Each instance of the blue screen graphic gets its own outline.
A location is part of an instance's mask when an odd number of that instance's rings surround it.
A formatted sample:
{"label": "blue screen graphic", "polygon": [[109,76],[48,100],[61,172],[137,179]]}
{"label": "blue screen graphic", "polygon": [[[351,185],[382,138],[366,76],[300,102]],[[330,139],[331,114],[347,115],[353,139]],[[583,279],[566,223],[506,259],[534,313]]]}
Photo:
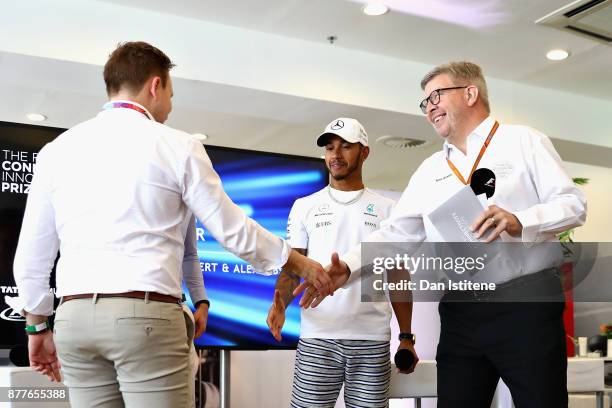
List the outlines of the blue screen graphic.
{"label": "blue screen graphic", "polygon": [[[207,292],[211,304],[206,333],[195,341],[198,347],[216,347],[242,349],[288,348],[296,346],[300,327],[300,310],[296,300],[286,311],[286,319],[282,334],[283,340],[279,343],[271,336],[266,323],[267,313],[272,301],[277,275],[266,276],[253,273],[251,266],[239,258],[225,251],[198,219],[198,252]],[[291,207],[296,199],[313,193],[327,185],[327,173],[323,161],[304,157],[275,155],[264,153],[207,146],[207,151],[215,169],[221,178],[225,190],[232,200],[261,225],[278,236],[285,237],[287,220]]]}

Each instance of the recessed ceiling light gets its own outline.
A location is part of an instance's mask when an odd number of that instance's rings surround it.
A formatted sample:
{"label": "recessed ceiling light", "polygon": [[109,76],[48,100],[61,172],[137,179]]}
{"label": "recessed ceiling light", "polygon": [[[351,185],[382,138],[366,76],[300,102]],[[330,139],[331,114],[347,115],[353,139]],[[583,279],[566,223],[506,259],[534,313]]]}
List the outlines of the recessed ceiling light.
{"label": "recessed ceiling light", "polygon": [[553,49],[546,54],[546,56],[549,60],[558,61],[563,60],[569,57],[569,52],[565,50],[561,49]]}
{"label": "recessed ceiling light", "polygon": [[369,3],[363,7],[363,13],[369,16],[378,16],[386,14],[389,10],[389,8],[385,5],[381,3]]}
{"label": "recessed ceiling light", "polygon": [[198,140],[203,141],[208,139],[209,138],[208,135],[201,133],[195,133],[192,135],[198,139]]}
{"label": "recessed ceiling light", "polygon": [[26,116],[28,120],[36,122],[45,121],[47,118],[48,117],[44,115],[39,113],[30,113],[26,115]]}

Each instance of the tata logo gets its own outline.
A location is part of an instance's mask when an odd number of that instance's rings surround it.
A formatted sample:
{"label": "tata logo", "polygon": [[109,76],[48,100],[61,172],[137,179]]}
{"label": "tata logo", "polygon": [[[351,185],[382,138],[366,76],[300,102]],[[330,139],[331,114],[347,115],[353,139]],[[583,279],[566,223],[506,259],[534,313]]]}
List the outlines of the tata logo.
{"label": "tata logo", "polygon": [[373,205],[372,203],[367,206],[366,211],[371,214],[374,212],[374,203]]}
{"label": "tata logo", "polygon": [[0,314],[0,318],[4,320],[18,322],[25,321],[26,319],[18,313],[14,311],[11,307],[9,307],[1,312]]}
{"label": "tata logo", "polygon": [[319,211],[321,212],[325,212],[329,210],[330,209],[330,205],[327,203],[322,203],[318,208]]}
{"label": "tata logo", "polygon": [[344,126],[344,122],[341,120],[337,120],[332,126],[331,124],[331,129],[334,130],[338,130],[343,128]]}

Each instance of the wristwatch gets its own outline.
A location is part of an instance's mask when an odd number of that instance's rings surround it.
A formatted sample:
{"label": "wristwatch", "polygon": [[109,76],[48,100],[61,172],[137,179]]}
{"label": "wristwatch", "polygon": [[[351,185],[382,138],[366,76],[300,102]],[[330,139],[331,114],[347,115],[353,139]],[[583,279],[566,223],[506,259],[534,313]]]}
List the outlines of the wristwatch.
{"label": "wristwatch", "polygon": [[48,321],[44,321],[44,322],[34,325],[26,325],[25,330],[28,335],[34,335],[41,334],[51,329],[51,327]]}
{"label": "wristwatch", "polygon": [[416,337],[413,333],[401,332],[398,337],[400,341],[404,340],[408,340],[414,345],[416,342]]}

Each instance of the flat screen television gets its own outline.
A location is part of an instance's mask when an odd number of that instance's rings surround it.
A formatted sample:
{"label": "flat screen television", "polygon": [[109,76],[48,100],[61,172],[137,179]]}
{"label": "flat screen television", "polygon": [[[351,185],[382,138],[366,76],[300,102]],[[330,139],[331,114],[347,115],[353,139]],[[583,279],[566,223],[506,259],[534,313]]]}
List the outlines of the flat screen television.
{"label": "flat screen television", "polygon": [[[295,347],[299,334],[299,307],[295,305],[287,310],[282,342],[276,342],[269,332],[265,321],[273,296],[276,275],[266,276],[255,274],[250,266],[221,247],[198,220],[197,224],[198,254],[211,307],[206,333],[195,342],[198,347],[248,350]],[[291,206],[297,198],[313,193],[326,185],[328,177],[324,162],[319,159],[212,146],[206,146],[207,151],[215,169],[219,173],[228,194],[244,211],[267,229],[280,236],[285,237],[287,219]],[[0,348],[9,348],[27,342],[23,327],[23,319],[4,303],[4,295],[17,295],[13,274],[12,265],[36,154],[42,147],[60,134],[64,129],[0,122],[1,185],[0,198],[0,281]],[[193,305],[184,287],[188,305]]]}

